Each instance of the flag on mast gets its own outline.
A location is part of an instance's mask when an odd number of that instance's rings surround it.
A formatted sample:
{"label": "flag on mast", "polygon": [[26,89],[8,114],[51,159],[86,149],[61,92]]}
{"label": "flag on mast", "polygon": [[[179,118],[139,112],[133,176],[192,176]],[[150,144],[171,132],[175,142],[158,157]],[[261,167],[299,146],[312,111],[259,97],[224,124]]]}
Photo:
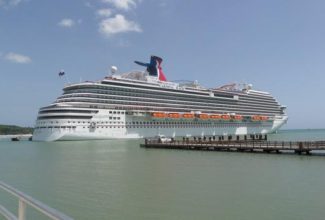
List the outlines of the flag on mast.
{"label": "flag on mast", "polygon": [[65,74],[64,70],[61,70],[58,75],[59,75],[59,77],[66,75]]}

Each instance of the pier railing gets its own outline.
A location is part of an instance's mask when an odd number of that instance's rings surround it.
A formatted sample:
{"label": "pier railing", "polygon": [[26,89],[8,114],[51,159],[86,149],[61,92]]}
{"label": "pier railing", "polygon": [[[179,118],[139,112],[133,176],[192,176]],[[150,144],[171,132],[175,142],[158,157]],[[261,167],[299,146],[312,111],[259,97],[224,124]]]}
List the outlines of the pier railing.
{"label": "pier railing", "polygon": [[7,192],[17,198],[18,198],[18,215],[17,217],[12,213],[0,204],[0,217],[1,215],[6,218],[4,219],[11,220],[26,220],[26,211],[27,205],[33,208],[48,217],[53,220],[73,220],[73,219],[58,211],[33,198],[14,188],[0,181],[0,189],[1,189]]}

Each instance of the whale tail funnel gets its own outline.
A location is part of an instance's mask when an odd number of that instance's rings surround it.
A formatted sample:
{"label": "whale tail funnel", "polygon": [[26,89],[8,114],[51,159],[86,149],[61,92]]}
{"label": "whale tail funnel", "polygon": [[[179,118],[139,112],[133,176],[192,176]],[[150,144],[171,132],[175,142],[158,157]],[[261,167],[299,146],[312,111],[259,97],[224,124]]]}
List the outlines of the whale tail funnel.
{"label": "whale tail funnel", "polygon": [[150,61],[150,63],[142,63],[144,62],[135,61],[136,64],[147,67],[147,70],[150,76],[156,76],[161,81],[167,81],[167,80],[162,70],[161,64],[163,60],[163,59],[157,56],[151,56]]}

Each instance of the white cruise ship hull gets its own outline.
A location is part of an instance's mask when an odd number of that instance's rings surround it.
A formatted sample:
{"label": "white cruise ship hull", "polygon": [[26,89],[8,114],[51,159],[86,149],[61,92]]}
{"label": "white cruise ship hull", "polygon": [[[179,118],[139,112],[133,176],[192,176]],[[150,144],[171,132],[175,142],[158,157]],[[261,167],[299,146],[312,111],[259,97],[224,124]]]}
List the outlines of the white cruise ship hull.
{"label": "white cruise ship hull", "polygon": [[244,123],[235,123],[227,122],[229,123],[220,122],[201,124],[199,122],[192,127],[186,124],[178,123],[171,125],[140,125],[136,126],[123,124],[110,126],[101,123],[106,121],[104,120],[96,122],[96,127],[84,126],[91,123],[87,123],[78,125],[78,122],[75,122],[76,126],[68,126],[68,121],[61,121],[58,123],[62,126],[52,126],[36,130],[33,135],[33,141],[61,141],[84,140],[94,140],[117,139],[136,139],[153,137],[159,135],[163,135],[171,137],[200,137],[237,135],[260,134],[266,134],[275,132],[278,129],[287,121],[288,117],[286,116],[282,116],[271,122],[265,122],[253,123],[248,125]]}

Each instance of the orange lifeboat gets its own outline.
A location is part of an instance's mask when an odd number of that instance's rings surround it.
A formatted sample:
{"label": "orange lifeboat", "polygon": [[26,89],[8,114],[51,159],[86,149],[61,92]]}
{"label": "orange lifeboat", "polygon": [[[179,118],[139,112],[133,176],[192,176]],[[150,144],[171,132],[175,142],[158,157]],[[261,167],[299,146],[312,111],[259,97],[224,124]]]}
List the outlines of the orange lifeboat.
{"label": "orange lifeboat", "polygon": [[166,114],[162,112],[156,112],[152,113],[152,116],[156,118],[165,118],[166,116]]}
{"label": "orange lifeboat", "polygon": [[209,116],[211,117],[209,118],[214,119],[221,119],[221,115],[215,114]]}
{"label": "orange lifeboat", "polygon": [[170,118],[180,118],[180,114],[178,113],[169,113],[168,116]]}
{"label": "orange lifeboat", "polygon": [[230,120],[231,118],[231,116],[226,114],[224,115],[223,115],[220,117],[224,120]]}
{"label": "orange lifeboat", "polygon": [[268,116],[260,116],[260,120],[267,121],[269,119]]}
{"label": "orange lifeboat", "polygon": [[234,117],[232,117],[236,120],[242,120],[243,118],[243,116],[241,115],[234,115]]}
{"label": "orange lifeboat", "polygon": [[254,121],[258,121],[261,120],[261,117],[257,115],[255,115],[250,118]]}
{"label": "orange lifeboat", "polygon": [[199,118],[202,119],[208,119],[209,117],[209,115],[207,114],[199,114]]}
{"label": "orange lifeboat", "polygon": [[181,116],[184,118],[194,118],[194,114],[190,113],[186,113]]}

